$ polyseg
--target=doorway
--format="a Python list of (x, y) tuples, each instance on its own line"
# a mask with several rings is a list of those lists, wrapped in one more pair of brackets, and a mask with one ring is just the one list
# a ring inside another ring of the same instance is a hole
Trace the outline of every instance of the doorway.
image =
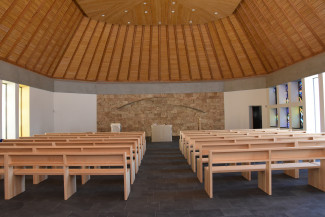
[(250, 115), (251, 119), (250, 117), (251, 122), (250, 124), (250, 128), (255, 129), (262, 129), (262, 106), (249, 106), (251, 107), (250, 111)]

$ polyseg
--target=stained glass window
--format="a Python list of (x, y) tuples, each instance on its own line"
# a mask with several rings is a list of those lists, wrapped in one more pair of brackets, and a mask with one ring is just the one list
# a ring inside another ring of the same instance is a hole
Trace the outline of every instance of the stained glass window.
[(285, 84), (286, 98), (286, 103), (290, 102), (289, 101), (288, 94), (288, 84)]
[(299, 108), (300, 125), (300, 129), (303, 129), (303, 108), (301, 105)]
[(302, 99), (302, 82), (300, 79), (298, 82), (298, 94), (299, 100), (301, 103)]
[(277, 104), (277, 88), (275, 87), (273, 87), (273, 91), (275, 99), (275, 104)]
[(289, 125), (290, 120), (289, 113), (289, 108), (288, 107), (286, 108), (287, 114), (287, 128), (289, 128), (290, 124)]

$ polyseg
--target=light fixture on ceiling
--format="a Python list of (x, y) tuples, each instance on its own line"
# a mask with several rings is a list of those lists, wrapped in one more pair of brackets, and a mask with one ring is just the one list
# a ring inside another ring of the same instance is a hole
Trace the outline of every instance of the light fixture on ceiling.
[(173, 10), (170, 12), (175, 13), (175, 11)]
[(159, 21), (158, 23), (160, 26), (161, 22), (161, 21)]
[(193, 13), (195, 10), (196, 9), (192, 9)]
[(100, 15), (103, 17), (106, 15), (104, 14)]
[(192, 20), (190, 20), (189, 23), (192, 24)]
[(123, 11), (126, 13), (129, 11), (127, 10)]
[(130, 24), (132, 22), (129, 21), (126, 23)]
[(149, 11), (144, 11), (145, 14), (149, 13), (147, 12)]
[(218, 12), (214, 12), (215, 15), (218, 15)]
[(175, 3), (177, 2), (172, 2), (173, 5), (177, 4)]
[(148, 3), (145, 2), (142, 4), (146, 5)]

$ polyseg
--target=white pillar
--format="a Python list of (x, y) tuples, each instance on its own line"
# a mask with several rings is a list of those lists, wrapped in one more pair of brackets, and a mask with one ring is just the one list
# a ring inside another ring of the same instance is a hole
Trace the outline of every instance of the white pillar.
[[(1, 87), (0, 90), (0, 115), (2, 121), (2, 81), (2, 80), (0, 80)], [(0, 123), (0, 139), (2, 139), (2, 122), (1, 120)]]
[(7, 131), (8, 139), (15, 139), (19, 137), (19, 85), (14, 83), (8, 83), (7, 86), (7, 95), (8, 93), (7, 102)]
[(325, 84), (324, 86), (325, 73), (322, 73), (318, 75), (319, 87), (319, 95), (320, 101), (319, 99), (320, 105), (320, 124), (321, 132), (325, 132), (325, 113), (324, 96), (325, 96), (324, 92)]

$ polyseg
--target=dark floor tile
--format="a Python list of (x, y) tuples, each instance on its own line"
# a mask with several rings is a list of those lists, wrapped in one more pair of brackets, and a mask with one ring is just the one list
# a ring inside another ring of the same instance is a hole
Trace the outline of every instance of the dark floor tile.
[(190, 217), (208, 217), (223, 216), (223, 213), (218, 209), (219, 210), (214, 209), (216, 210), (190, 210), (189, 213)]

